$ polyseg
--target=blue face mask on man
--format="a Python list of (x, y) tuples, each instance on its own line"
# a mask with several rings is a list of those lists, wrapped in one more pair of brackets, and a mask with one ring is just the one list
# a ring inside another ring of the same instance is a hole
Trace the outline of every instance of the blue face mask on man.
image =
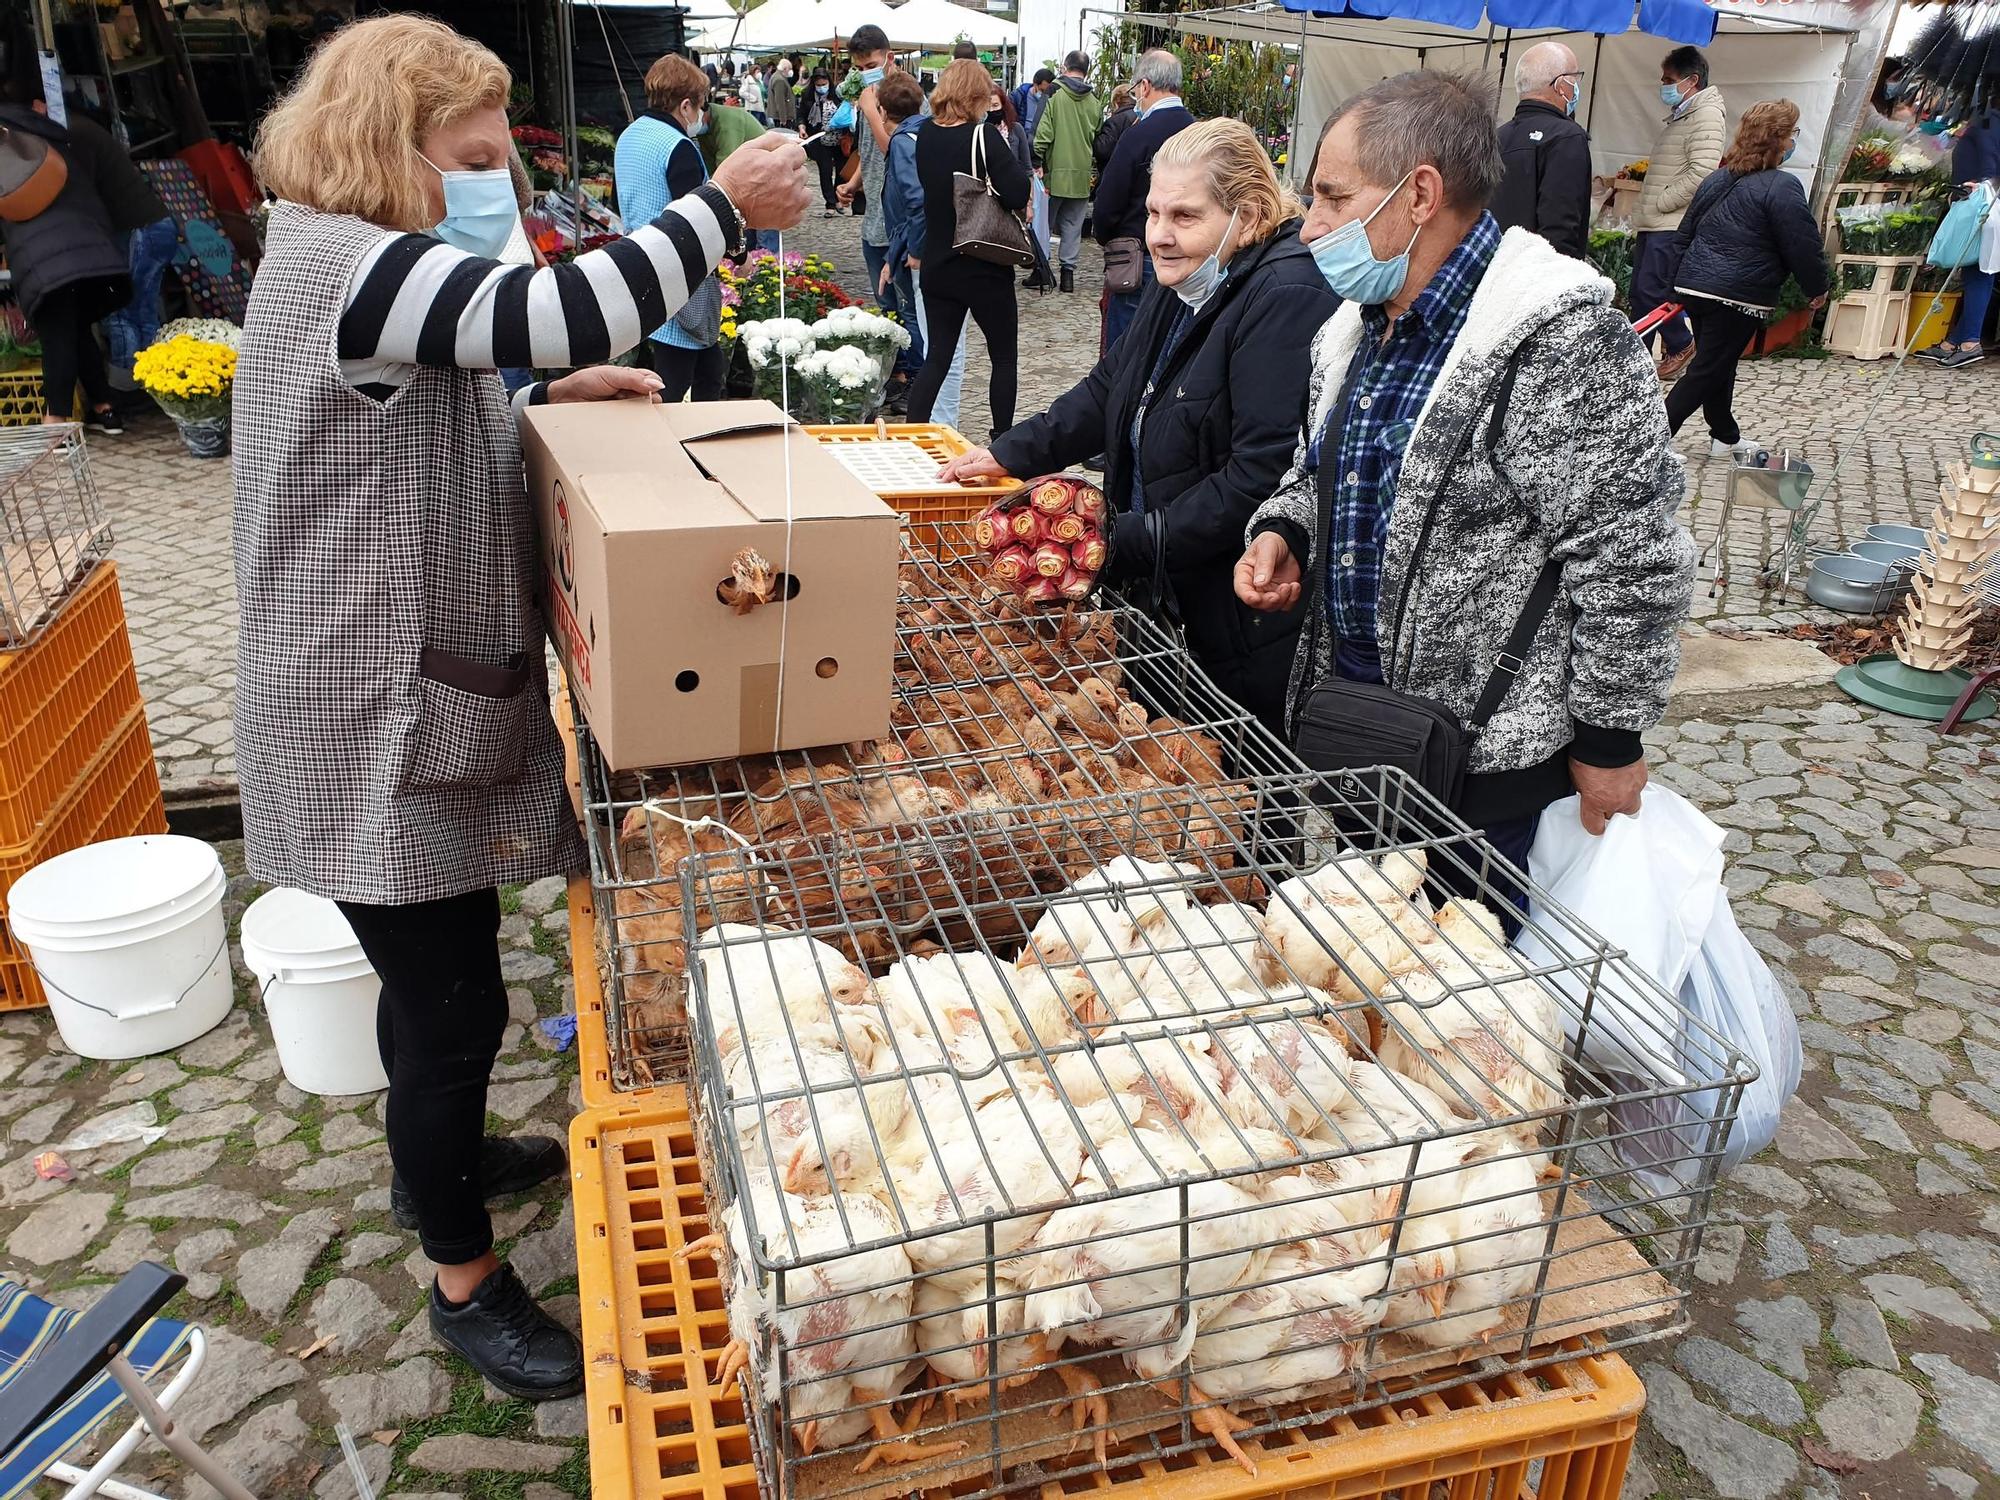
[(885, 66), (877, 66), (861, 70), (860, 77), (862, 86), (865, 87), (877, 84), (881, 81), (885, 73)]
[(1567, 96), (1564, 103), (1565, 116), (1574, 118), (1580, 98), (1580, 80), (1571, 75), (1566, 81), (1570, 83), (1570, 92)]
[(1682, 84), (1678, 81), (1671, 83), (1663, 84), (1660, 89), (1660, 96), (1662, 101), (1668, 108), (1677, 110), (1684, 101), (1682, 93)]
[(445, 215), (430, 231), (442, 241), (474, 255), (490, 259), (499, 257), (520, 218), (511, 175), (506, 169), (446, 171), (419, 154), (443, 178)]
[(1422, 230), (1420, 225), (1403, 252), (1386, 260), (1376, 258), (1366, 232), (1367, 225), (1393, 200), (1412, 175), (1407, 173), (1364, 219), (1350, 221), (1310, 242), (1307, 247), (1330, 289), (1343, 299), (1366, 306), (1384, 304), (1401, 289), (1408, 276), (1408, 256)]

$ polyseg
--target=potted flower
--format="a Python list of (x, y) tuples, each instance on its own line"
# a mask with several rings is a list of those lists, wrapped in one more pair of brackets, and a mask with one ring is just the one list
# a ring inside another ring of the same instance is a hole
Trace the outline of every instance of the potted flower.
[(835, 308), (810, 326), (816, 348), (824, 350), (843, 345), (861, 349), (876, 361), (885, 382), (889, 378), (899, 353), (910, 346), (911, 337), (894, 319), (859, 307)]
[(881, 404), (887, 377), (879, 355), (855, 343), (828, 348), (816, 349), (799, 358), (794, 373), (796, 381), (804, 383), (807, 406), (814, 421), (845, 426), (866, 420)]
[(219, 340), (201, 339), (182, 331), (140, 350), (134, 359), (133, 378), (174, 421), (191, 456), (212, 459), (226, 455), (229, 448), (230, 401), (237, 360), (236, 348)]
[(811, 327), (799, 318), (769, 318), (738, 324), (738, 335), (744, 346), (751, 369), (755, 394), (783, 406), (795, 416), (804, 403), (804, 387), (798, 376), (797, 363), (815, 347)]

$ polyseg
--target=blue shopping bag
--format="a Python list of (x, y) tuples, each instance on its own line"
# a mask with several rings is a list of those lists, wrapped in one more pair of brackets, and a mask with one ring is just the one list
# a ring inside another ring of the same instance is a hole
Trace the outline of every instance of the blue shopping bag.
[(1996, 203), (1991, 184), (1981, 181), (1966, 198), (1950, 204), (1926, 253), (1929, 264), (1945, 268), (1961, 268), (1977, 266), (1983, 228)]

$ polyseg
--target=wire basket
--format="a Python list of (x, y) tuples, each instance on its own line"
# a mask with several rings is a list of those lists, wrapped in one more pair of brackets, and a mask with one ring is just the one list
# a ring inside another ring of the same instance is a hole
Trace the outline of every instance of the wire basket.
[(112, 534), (89, 469), (81, 426), (73, 423), (0, 429), (0, 650), (25, 646), (44, 628), (68, 593), (110, 549)]
[[(983, 560), (964, 527), (946, 526), (935, 550), (907, 550), (902, 568), (895, 701), (889, 740), (631, 773), (611, 774), (585, 727), (577, 731), (579, 777), (599, 912), (614, 1083), (626, 1089), (682, 1078), (686, 1071), (684, 920), (676, 873), (688, 855), (743, 845), (779, 848), (837, 828), (863, 839), (852, 878), (885, 866), (867, 856), (869, 834), (977, 809), (1068, 823), (1045, 868), (1003, 872), (1020, 887), (986, 892), (1024, 900), (1120, 852), (1167, 860), (1219, 839), (1225, 826), (1279, 827), (1261, 812), (1303, 801), (1314, 779), (1281, 742), (1191, 665), (1179, 641), (1122, 603), (1058, 616), (1027, 615), (982, 594)], [(935, 860), (892, 872), (916, 904), (919, 923)], [(832, 892), (816, 889), (792, 915), (809, 920), (825, 914)], [(961, 870), (958, 877), (977, 889), (978, 871)]]
[(957, 1495), (1000, 1493), (1090, 1472), (1135, 1435), (1176, 1453), (1300, 1427), (1402, 1395), (1561, 1359), (1560, 1341), (1594, 1333), (1614, 1348), (1680, 1329), (1724, 1142), (1752, 1064), (1561, 909), (1537, 897), (1537, 963), (1498, 943), (1493, 914), (1527, 879), (1407, 779), (1385, 771), (1331, 777), (1313, 801), (1260, 804), (1171, 866), (1119, 858), (1052, 897), (1010, 897), (1058, 859), (1075, 815), (1115, 818), (1114, 799), (1033, 819), (967, 812), (878, 833), (865, 858), (925, 874), (922, 923), (893, 882), (851, 878), (863, 845), (836, 833), (775, 850), (730, 848), (685, 860), (680, 876), (698, 944), (690, 971), (693, 1098), (723, 1277), (761, 1483), (772, 1496), (878, 1496), (949, 1485)]

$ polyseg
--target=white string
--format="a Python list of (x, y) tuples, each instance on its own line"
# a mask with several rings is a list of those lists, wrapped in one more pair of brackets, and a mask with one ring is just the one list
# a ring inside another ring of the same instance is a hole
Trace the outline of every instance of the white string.
[[(712, 829), (734, 842), (745, 852), (750, 878), (746, 885), (763, 882), (762, 863), (752, 841), (736, 829), (712, 816), (690, 819), (674, 811), (656, 796), (642, 800), (640, 807), (649, 815), (679, 825), (690, 834)], [(769, 890), (761, 890), (760, 895), (767, 917), (781, 914), (776, 898)], [(690, 853), (695, 852), (690, 839)]]
[[(788, 635), (789, 598), (791, 591), (790, 560), (793, 529), (793, 485), (789, 398), (789, 375), (790, 357), (783, 349), (784, 340), (776, 341), (779, 348), (782, 408), (784, 419), (782, 427), (785, 510), (784, 552), (777, 581), (780, 607), (780, 638), (772, 752), (777, 754), (782, 742), (782, 721)], [(778, 294), (778, 317), (781, 322), (786, 318), (786, 268), (781, 229), (777, 232)]]

